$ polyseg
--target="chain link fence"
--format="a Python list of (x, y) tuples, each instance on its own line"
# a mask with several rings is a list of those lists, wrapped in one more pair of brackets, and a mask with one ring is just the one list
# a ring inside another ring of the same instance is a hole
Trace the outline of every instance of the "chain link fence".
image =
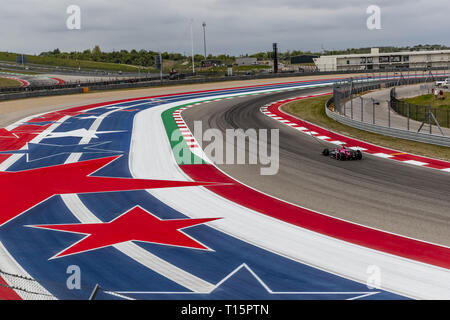
[[(449, 107), (443, 108), (445, 107), (440, 108), (432, 107), (429, 105), (420, 105), (409, 103), (405, 101), (400, 100), (396, 98), (395, 89), (394, 87), (391, 93), (391, 104), (392, 110), (401, 115), (410, 119), (423, 123), (427, 123), (429, 127), (433, 123), (442, 127), (450, 128), (450, 101), (449, 103)], [(443, 89), (436, 89), (429, 86), (424, 86), (421, 95), (426, 94), (434, 94), (433, 89), (443, 93)], [(442, 97), (439, 93), (435, 99), (442, 99)]]
[[(422, 106), (409, 104), (396, 98), (396, 87), (403, 86), (408, 86), (407, 89), (412, 96), (418, 96), (431, 93), (433, 89), (433, 83), (447, 78), (448, 74), (434, 74), (430, 72), (419, 76), (411, 75), (405, 76), (401, 74), (393, 78), (382, 78), (367, 80), (352, 78), (334, 84), (333, 89), (333, 101), (332, 110), (340, 115), (359, 122), (382, 126), (389, 128), (434, 134), (446, 135), (440, 127), (449, 127), (450, 108), (432, 108), (429, 106)], [(386, 89), (392, 88), (390, 92), (381, 94), (379, 89)], [(373, 92), (369, 97), (366, 94)]]
[(4, 281), (0, 281), (0, 289), (5, 288), (14, 290), (22, 299), (27, 300), (54, 300), (55, 298), (51, 295), (35, 280), (31, 278), (10, 273), (0, 270), (0, 279)]

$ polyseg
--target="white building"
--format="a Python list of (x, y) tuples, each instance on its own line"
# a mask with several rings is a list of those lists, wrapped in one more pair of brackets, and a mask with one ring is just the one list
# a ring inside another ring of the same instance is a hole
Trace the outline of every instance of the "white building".
[(450, 50), (422, 51), (411, 51), (387, 53), (380, 53), (378, 48), (372, 48), (370, 53), (364, 54), (357, 54), (321, 56), (318, 58), (312, 59), (320, 71), (335, 71), (358, 70), (376, 70), (417, 68), (421, 68), (425, 69), (431, 67), (446, 68), (450, 68)]

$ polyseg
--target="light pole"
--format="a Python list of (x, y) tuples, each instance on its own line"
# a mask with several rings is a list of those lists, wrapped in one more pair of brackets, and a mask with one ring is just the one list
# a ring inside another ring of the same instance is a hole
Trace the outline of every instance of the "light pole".
[(202, 24), (204, 36), (204, 57), (205, 61), (207, 59), (206, 52), (206, 29), (205, 31), (206, 27), (206, 23), (204, 21)]
[(193, 31), (193, 19), (191, 19), (190, 29), (191, 39), (192, 62), (192, 70), (193, 76), (195, 73), (194, 52), (194, 48)]

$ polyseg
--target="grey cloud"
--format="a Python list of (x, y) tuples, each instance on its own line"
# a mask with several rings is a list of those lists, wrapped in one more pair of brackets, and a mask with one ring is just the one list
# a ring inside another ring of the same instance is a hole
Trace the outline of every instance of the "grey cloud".
[[(207, 52), (237, 54), (270, 50), (272, 42), (278, 42), (281, 50), (320, 50), (322, 44), (326, 49), (369, 46), (396, 45), (409, 45), (421, 43), (434, 43), (449, 44), (447, 36), (450, 25), (448, 18), (450, 4), (449, 0), (395, 0), (362, 1), (358, 0), (335, 1), (331, 0), (254, 0), (250, 1), (234, 0), (78, 0), (48, 0), (44, 2), (33, 0), (17, 0), (1, 7), (0, 14), (0, 50), (36, 53), (58, 47), (62, 50), (82, 50), (98, 44), (103, 50), (122, 49), (148, 49), (190, 53), (190, 20), (194, 18), (194, 30), (195, 52), (203, 53), (203, 37), (201, 23), (207, 22)], [(65, 26), (67, 5), (78, 4), (82, 11), (82, 30), (67, 30)], [(369, 31), (366, 27), (366, 8), (373, 4), (381, 7), (382, 30)]]

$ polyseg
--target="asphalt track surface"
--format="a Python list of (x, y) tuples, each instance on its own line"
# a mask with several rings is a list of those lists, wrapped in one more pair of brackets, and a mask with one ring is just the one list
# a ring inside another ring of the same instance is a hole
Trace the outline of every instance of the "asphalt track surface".
[[(301, 133), (266, 116), (260, 112), (260, 107), (274, 101), (297, 96), (326, 92), (328, 89), (304, 89), (302, 90), (258, 96), (251, 96), (213, 102), (183, 111), (183, 117), (190, 129), (193, 130), (193, 121), (202, 120), (202, 129), (217, 128), (223, 132), (227, 129), (279, 129), (279, 172), (274, 175), (260, 175), (260, 169), (265, 165), (233, 164), (220, 164), (219, 168), (238, 180), (256, 189), (286, 201), (336, 217), (367, 226), (429, 242), (444, 245), (450, 245), (450, 212), (449, 208), (450, 192), (450, 178), (449, 174), (426, 168), (421, 168), (371, 156), (364, 156), (363, 161), (337, 161), (321, 155), (321, 150), (326, 146), (334, 146)], [(248, 143), (245, 148), (248, 154)], [(204, 141), (204, 147), (209, 143)]]

